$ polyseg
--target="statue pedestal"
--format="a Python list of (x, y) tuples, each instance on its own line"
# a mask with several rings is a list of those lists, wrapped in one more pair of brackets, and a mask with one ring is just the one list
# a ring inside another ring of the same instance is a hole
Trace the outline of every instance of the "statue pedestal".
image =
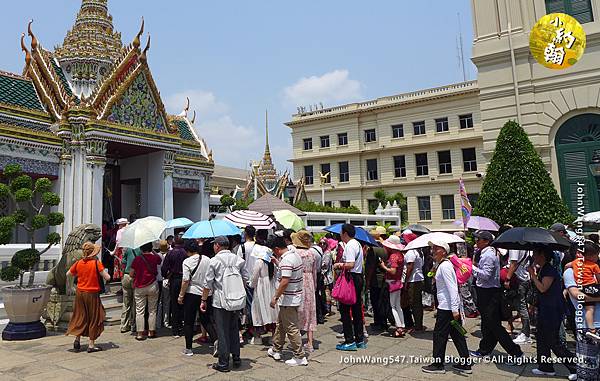
[(73, 308), (75, 296), (73, 295), (61, 295), (57, 293), (56, 289), (53, 289), (45, 311), (42, 316), (45, 320), (45, 324), (48, 329), (54, 331), (66, 331), (73, 312)]

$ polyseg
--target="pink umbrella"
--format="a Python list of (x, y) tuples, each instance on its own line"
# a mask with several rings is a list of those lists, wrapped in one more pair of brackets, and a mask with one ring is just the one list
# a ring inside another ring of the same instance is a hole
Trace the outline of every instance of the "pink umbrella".
[[(477, 230), (498, 231), (500, 226), (494, 221), (488, 218), (480, 216), (471, 216), (467, 224), (467, 228)], [(459, 226), (463, 225), (463, 220), (458, 220), (453, 222), (454, 225)]]

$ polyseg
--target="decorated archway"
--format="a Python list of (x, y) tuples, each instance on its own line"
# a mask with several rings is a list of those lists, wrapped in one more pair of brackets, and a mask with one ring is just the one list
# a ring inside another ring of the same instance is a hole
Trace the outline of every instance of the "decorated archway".
[(573, 117), (564, 122), (557, 132), (555, 139), (555, 147), (558, 164), (562, 197), (565, 201), (575, 216), (590, 212), (600, 210), (600, 114), (584, 113)]

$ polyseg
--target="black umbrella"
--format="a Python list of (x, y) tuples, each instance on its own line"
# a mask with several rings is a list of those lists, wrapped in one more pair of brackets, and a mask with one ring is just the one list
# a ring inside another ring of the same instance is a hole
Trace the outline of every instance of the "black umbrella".
[(538, 248), (548, 248), (554, 250), (564, 250), (570, 248), (570, 242), (561, 236), (554, 235), (549, 231), (545, 229), (534, 227), (516, 227), (506, 231), (496, 238), (491, 245), (498, 248), (521, 250), (532, 250)]
[(427, 234), (431, 232), (428, 228), (422, 225), (418, 224), (412, 224), (406, 227), (414, 233), (423, 234)]

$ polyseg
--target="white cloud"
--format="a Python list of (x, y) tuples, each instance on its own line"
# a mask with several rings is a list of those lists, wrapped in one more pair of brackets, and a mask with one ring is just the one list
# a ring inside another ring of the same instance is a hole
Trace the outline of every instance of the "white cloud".
[(197, 114), (197, 118), (208, 118), (220, 115), (224, 113), (228, 112), (228, 106), (225, 104), (217, 100), (216, 96), (211, 92), (202, 90), (187, 90), (171, 95), (165, 99), (165, 105), (169, 112), (173, 114), (179, 114), (184, 108), (186, 104), (186, 98), (190, 98), (190, 110), (189, 117), (192, 118), (192, 111), (196, 110)]
[(344, 69), (340, 70), (338, 69), (319, 76), (304, 77), (300, 79), (292, 85), (284, 88), (284, 102), (289, 106), (305, 106), (321, 102), (329, 104), (352, 101), (361, 98), (361, 90), (362, 86), (360, 82), (349, 78), (349, 71)]
[(192, 118), (194, 109), (197, 113), (195, 128), (198, 136), (206, 140), (208, 151), (212, 150), (216, 164), (240, 168), (246, 168), (251, 159), (257, 160), (261, 158), (264, 144), (262, 135), (252, 126), (246, 126), (236, 123), (229, 113), (230, 107), (225, 103), (219, 100), (213, 92), (199, 89), (194, 89), (174, 94), (166, 98), (165, 105), (171, 114), (179, 114), (186, 105), (186, 97), (190, 98), (190, 109), (188, 113), (188, 118)]

